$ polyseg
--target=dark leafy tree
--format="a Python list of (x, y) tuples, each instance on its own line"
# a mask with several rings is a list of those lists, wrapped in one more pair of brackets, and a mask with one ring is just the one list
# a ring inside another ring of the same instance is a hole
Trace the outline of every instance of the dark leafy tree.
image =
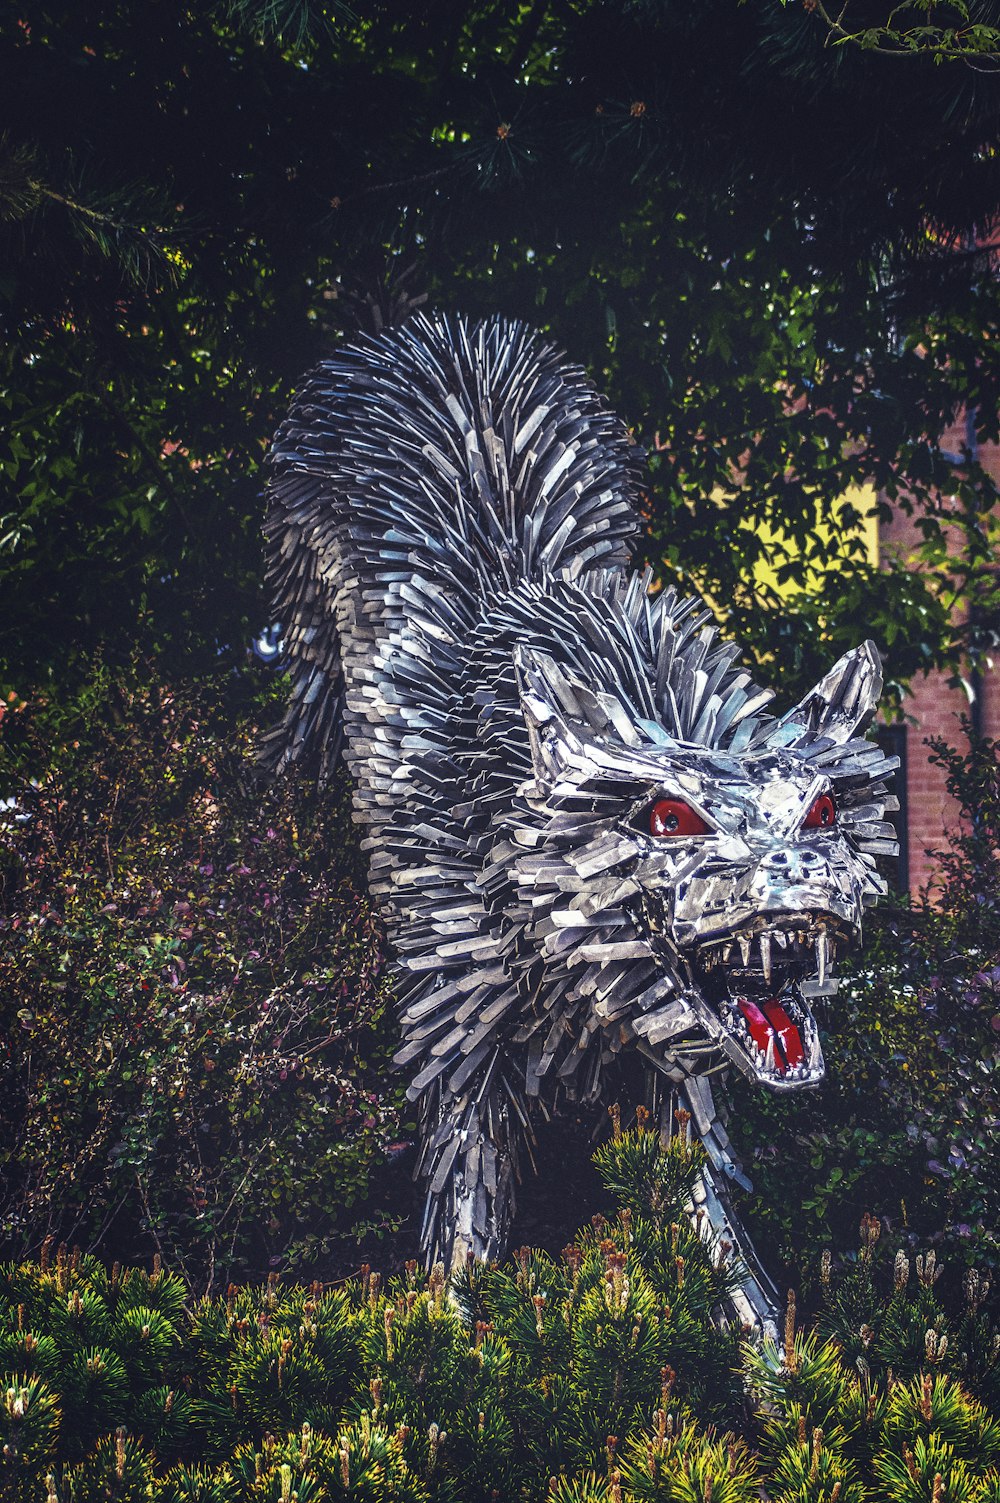
[[(0, 656), (11, 687), (78, 685), (95, 646), (124, 655), (137, 635), (178, 666), (237, 661), (268, 615), (257, 542), (261, 456), (296, 375), (346, 330), (399, 313), (394, 267), (413, 266), (408, 293), (475, 312), (496, 308), (544, 324), (590, 368), (652, 452), (649, 553), (661, 573), (702, 591), (731, 629), (746, 638), (760, 670), (804, 679), (867, 618), (897, 681), (969, 649), (950, 623), (952, 597), (987, 585), (993, 491), (969, 446), (956, 466), (940, 436), (963, 403), (980, 440), (994, 437), (998, 377), (989, 227), (997, 211), (995, 82), (968, 66), (916, 55), (885, 85), (889, 60), (856, 46), (830, 47), (822, 15), (777, 1), (544, 4), (315, 5), (305, 0), (239, 0), (226, 7), (26, 4), (0, 33), (7, 131), (0, 146), (0, 240), (4, 249), (0, 562), (5, 587)], [(924, 572), (875, 571), (855, 536), (825, 572), (846, 486), (865, 478), (921, 517)], [(993, 0), (978, 0), (969, 24), (996, 26)], [(940, 510), (942, 487), (959, 505)]]

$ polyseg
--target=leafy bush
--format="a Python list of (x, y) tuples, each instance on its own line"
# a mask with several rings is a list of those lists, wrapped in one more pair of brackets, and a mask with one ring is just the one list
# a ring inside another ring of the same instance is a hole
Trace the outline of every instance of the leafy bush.
[(933, 759), (944, 767), (961, 815), (947, 848), (938, 853), (940, 880), (911, 904), (888, 906), (874, 915), (868, 948), (825, 1015), (828, 1081), (811, 1095), (774, 1100), (735, 1082), (733, 1129), (752, 1168), (757, 1195), (748, 1209), (762, 1244), (768, 1243), (792, 1265), (819, 1242), (846, 1248), (862, 1210), (870, 1207), (914, 1242), (930, 1237), (965, 1249), (967, 1257), (994, 1264), (1000, 1259), (1000, 848), (1000, 743), (975, 735), (967, 725), (971, 749), (963, 755), (939, 741), (932, 743)]
[(241, 1268), (315, 1259), (365, 1190), (368, 1174), (397, 1127), (397, 1081), (387, 1064), (392, 1038), (380, 929), (373, 908), (350, 878), (347, 798), (341, 787), (316, 798), (302, 782), (263, 780), (256, 771), (254, 715), (274, 716), (268, 700), (236, 711), (231, 681), (145, 688), (138, 670), (125, 680), (98, 674), (84, 713), (61, 725), (56, 749), (44, 739), (53, 719), (24, 710), (19, 737), (10, 739), (4, 772), (15, 797), (0, 825), (0, 1037), (2, 1214), (8, 1251), (22, 1255), (47, 1237), (76, 1239), (89, 1250), (111, 1237), (135, 1253), (158, 1250), (190, 1280), (209, 1287)]
[(782, 1344), (743, 1345), (711, 1318), (735, 1272), (684, 1218), (682, 1203), (703, 1163), (680, 1133), (665, 1150), (642, 1122), (604, 1147), (598, 1161), (607, 1184), (636, 1187), (616, 1216), (585, 1227), (559, 1259), (523, 1248), (504, 1268), (473, 1265), (449, 1288), (440, 1269), (422, 1275), (414, 1265), (387, 1285), (369, 1269), (342, 1287), (282, 1285), (277, 1277), (187, 1306), (184, 1282), (163, 1270), (105, 1269), (95, 1258), (66, 1254), (0, 1270), (0, 1496), (14, 1503), (48, 1497), (59, 1503), (283, 1503), (354, 1499), (375, 1503), (752, 1503), (945, 1503), (994, 1503), (1000, 1498), (997, 1333), (984, 1280), (969, 1281), (959, 1311), (939, 1304), (934, 1254), (911, 1269), (880, 1246), (875, 1220), (864, 1222), (861, 1253), (838, 1268), (823, 1261), (824, 1311), (817, 1331), (800, 1330), (791, 1301)]

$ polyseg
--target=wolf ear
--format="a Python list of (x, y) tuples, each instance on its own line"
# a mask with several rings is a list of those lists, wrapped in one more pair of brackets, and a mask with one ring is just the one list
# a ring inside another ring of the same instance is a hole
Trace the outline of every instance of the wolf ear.
[(601, 751), (614, 753), (624, 750), (641, 753), (653, 746), (675, 745), (661, 725), (638, 715), (633, 705), (607, 688), (589, 682), (569, 664), (559, 663), (545, 651), (518, 644), (513, 653), (522, 709), (527, 727), (535, 780), (541, 787), (553, 784), (570, 765), (578, 769), (592, 757), (601, 758)]
[(779, 721), (780, 740), (783, 745), (795, 746), (823, 737), (841, 745), (865, 731), (877, 708), (883, 687), (880, 656), (874, 643), (869, 640), (840, 658), (824, 677), (789, 711)]

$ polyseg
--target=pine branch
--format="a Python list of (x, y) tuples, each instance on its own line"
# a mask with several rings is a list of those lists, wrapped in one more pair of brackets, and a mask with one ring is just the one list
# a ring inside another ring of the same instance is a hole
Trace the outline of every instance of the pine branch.
[(125, 279), (138, 284), (146, 282), (157, 265), (172, 284), (177, 279), (176, 252), (172, 253), (162, 221), (167, 217), (159, 194), (141, 184), (89, 191), (82, 170), (73, 170), (72, 161), (61, 186), (47, 172), (36, 147), (27, 142), (13, 142), (7, 134), (0, 138), (0, 222), (18, 223), (52, 205), (64, 211), (75, 238), (108, 260), (116, 260)]
[(333, 0), (327, 5), (318, 6), (311, 0), (226, 0), (226, 18), (259, 42), (273, 44), (297, 52), (330, 32), (333, 19), (347, 24), (358, 19), (356, 13), (342, 0)]

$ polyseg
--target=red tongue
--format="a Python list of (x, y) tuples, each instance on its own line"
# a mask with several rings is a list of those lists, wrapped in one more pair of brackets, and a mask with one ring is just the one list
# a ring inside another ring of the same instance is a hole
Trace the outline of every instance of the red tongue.
[(772, 999), (764, 1003), (764, 1011), (780, 1042), (781, 1050), (784, 1054), (787, 1068), (792, 1068), (804, 1062), (804, 1050), (799, 1031), (777, 999)]
[(788, 1069), (804, 1062), (804, 1052), (799, 1031), (777, 999), (770, 999), (764, 1003), (763, 1010), (747, 998), (739, 998), (738, 1003), (751, 1037), (762, 1053), (766, 1054), (769, 1043), (774, 1038), (774, 1064), (780, 1076), (786, 1074)]

